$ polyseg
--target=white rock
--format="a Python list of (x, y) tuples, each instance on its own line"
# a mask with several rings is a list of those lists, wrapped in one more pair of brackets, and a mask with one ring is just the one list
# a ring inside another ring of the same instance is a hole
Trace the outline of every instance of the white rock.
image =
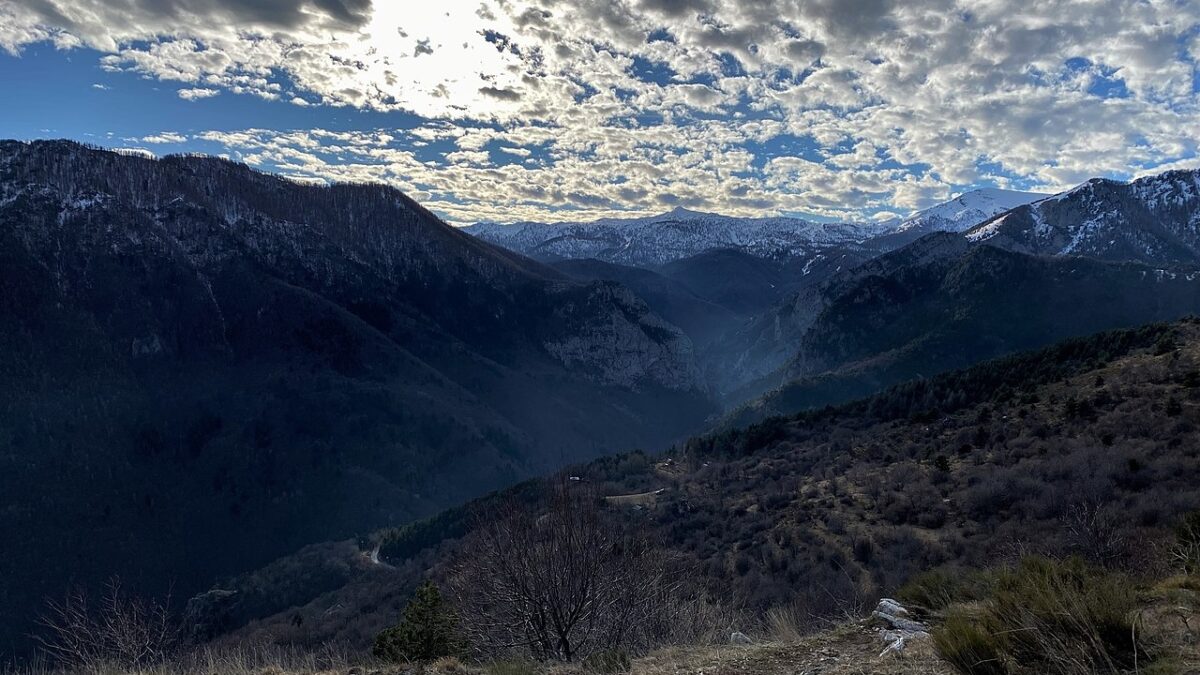
[(730, 644), (737, 645), (748, 645), (753, 644), (753, 641), (743, 633), (735, 631), (730, 635)]

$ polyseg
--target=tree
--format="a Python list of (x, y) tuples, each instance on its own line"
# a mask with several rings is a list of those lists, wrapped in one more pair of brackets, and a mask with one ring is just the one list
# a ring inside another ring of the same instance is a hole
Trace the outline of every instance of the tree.
[(451, 585), (467, 638), (479, 649), (492, 652), (526, 649), (537, 659), (573, 661), (603, 650), (628, 648), (664, 629), (662, 608), (667, 607), (679, 586), (664, 556), (645, 539), (606, 521), (601, 512), (601, 499), (584, 486), (564, 483), (554, 489), (539, 511), (511, 500), (481, 521), (464, 545)]
[(163, 663), (173, 656), (180, 644), (178, 627), (168, 609), (169, 601), (163, 603), (130, 595), (124, 591), (119, 580), (115, 578), (109, 582), (106, 592), (96, 607), (91, 605), (84, 591), (75, 591), (60, 601), (50, 601), (38, 623), (44, 631), (35, 638), (43, 651), (59, 665), (75, 670), (91, 671), (106, 667), (115, 667), (124, 670), (141, 670)]
[(396, 662), (425, 662), (461, 653), (462, 646), (458, 633), (458, 618), (444, 603), (440, 589), (430, 581), (426, 581), (417, 590), (405, 609), (400, 624), (382, 631), (375, 639), (372, 651), (375, 656), (384, 660)]

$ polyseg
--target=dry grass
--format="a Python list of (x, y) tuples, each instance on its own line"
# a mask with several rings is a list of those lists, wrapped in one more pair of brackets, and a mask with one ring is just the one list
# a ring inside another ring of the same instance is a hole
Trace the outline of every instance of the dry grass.
[(33, 666), (20, 669), (0, 670), (5, 675), (213, 675), (325, 675), (336, 673), (343, 675), (356, 666), (364, 675), (377, 672), (381, 675), (403, 672), (383, 670), (372, 664), (362, 665), (364, 661), (361, 655), (331, 647), (317, 651), (288, 649), (274, 646), (242, 646), (203, 649), (189, 653), (172, 662), (134, 671), (117, 666), (99, 665), (83, 669), (54, 669), (43, 666)]
[[(716, 645), (666, 648), (632, 660), (630, 675), (887, 675), (957, 675), (954, 667), (938, 656), (931, 640), (911, 641), (902, 656), (880, 654), (883, 648), (878, 629), (868, 621), (849, 622), (820, 633), (802, 635), (790, 613), (784, 611), (761, 627), (772, 639), (747, 646)], [(526, 662), (464, 663), (454, 659), (444, 659), (427, 666), (385, 665), (363, 660), (360, 655), (333, 650), (316, 654), (270, 648), (209, 651), (194, 654), (175, 666), (143, 671), (139, 675), (597, 675), (579, 664), (537, 664)], [(1150, 591), (1137, 622), (1156, 651), (1154, 663), (1139, 669), (1145, 675), (1187, 675), (1200, 673), (1200, 598), (1195, 578), (1180, 576), (1162, 582)], [(124, 670), (97, 670), (87, 675), (132, 675)], [(5, 675), (52, 675), (50, 670), (33, 670)]]
[(743, 647), (728, 646), (699, 648), (679, 648), (661, 651), (635, 661), (631, 672), (640, 675), (792, 675), (803, 673), (818, 673), (828, 675), (953, 675), (953, 669), (939, 658), (928, 641), (912, 642), (902, 656), (880, 656), (883, 646), (877, 631), (862, 623), (845, 625), (789, 643), (770, 642)]
[[(883, 646), (876, 630), (862, 621), (787, 642), (766, 642), (745, 646), (716, 646), (678, 647), (661, 650), (633, 660), (629, 674), (635, 675), (796, 675), (803, 673), (830, 675), (953, 675), (953, 670), (937, 657), (928, 641), (912, 643), (902, 656), (879, 656)], [(444, 659), (422, 668), (415, 666), (387, 666), (363, 661), (348, 654), (332, 651), (326, 654), (305, 654), (276, 649), (248, 649), (198, 653), (175, 665), (141, 672), (136, 675), (378, 675), (593, 675), (582, 666), (574, 664), (541, 665), (519, 662), (484, 664), (464, 664), (455, 659)], [(127, 670), (94, 670), (86, 675), (133, 675)], [(52, 675), (50, 670), (30, 670), (8, 675)]]

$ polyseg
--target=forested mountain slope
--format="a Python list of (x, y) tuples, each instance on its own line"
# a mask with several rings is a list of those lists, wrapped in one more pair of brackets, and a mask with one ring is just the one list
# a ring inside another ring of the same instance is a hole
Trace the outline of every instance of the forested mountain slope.
[(1169, 269), (1131, 262), (1111, 262), (1067, 256), (1035, 256), (970, 242), (961, 235), (937, 232), (804, 290), (756, 322), (730, 336), (722, 346), (724, 358), (707, 367), (718, 370), (715, 380), (769, 392), (737, 411), (728, 422), (731, 426), (860, 397), (903, 380), (928, 376), (1020, 350), (1043, 346), (1064, 338), (1175, 318), (1200, 311), (1200, 272), (1190, 269)]
[(661, 447), (695, 428), (710, 410), (688, 338), (616, 283), (584, 283), (458, 232), (394, 189), (369, 185), (305, 186), (215, 158), (169, 157), (159, 160), (91, 149), (73, 142), (0, 142), (0, 495), (0, 533), (7, 553), (0, 560), (0, 650), (25, 631), (38, 602), (73, 582), (90, 585), (118, 573), (137, 588), (188, 593), (217, 576), (248, 569), (313, 541), (343, 537), (373, 525), (418, 517), (569, 461), (635, 447)]

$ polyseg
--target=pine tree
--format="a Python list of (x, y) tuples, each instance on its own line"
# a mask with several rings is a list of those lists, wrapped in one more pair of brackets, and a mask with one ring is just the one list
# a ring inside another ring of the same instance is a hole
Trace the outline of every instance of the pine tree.
[(391, 662), (424, 662), (459, 654), (463, 647), (457, 633), (458, 625), (457, 616), (444, 602), (437, 586), (428, 581), (417, 589), (412, 600), (407, 604), (400, 624), (382, 631), (376, 638), (371, 652), (377, 657)]

